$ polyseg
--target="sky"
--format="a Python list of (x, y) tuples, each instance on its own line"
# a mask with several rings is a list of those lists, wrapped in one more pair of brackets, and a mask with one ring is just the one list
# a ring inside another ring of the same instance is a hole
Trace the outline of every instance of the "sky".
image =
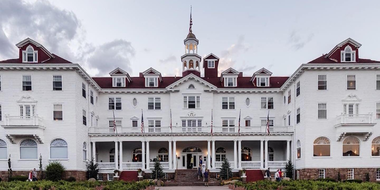
[(79, 0), (0, 0), (0, 60), (18, 57), (16, 44), (29, 36), (43, 45), (51, 52), (80, 65), (92, 76), (109, 76), (109, 72), (118, 67), (128, 72), (131, 76), (135, 76), (151, 67), (161, 72), (163, 76), (181, 76), (182, 70), (180, 57), (184, 54), (184, 40), (188, 34), (190, 9), (192, 6), (193, 32), (199, 41), (198, 54), (203, 57), (212, 53), (220, 58), (219, 73), (230, 67), (242, 72), (244, 76), (249, 76), (263, 67), (273, 72), (273, 76), (289, 76), (301, 65), (329, 52), (334, 46), (348, 38), (352, 38), (362, 44), (359, 57), (380, 60), (380, 49), (377, 45), (380, 41), (380, 1), (336, 0), (332, 1), (310, 0), (277, 0), (257, 1), (197, 0), (189, 1), (167, 0)]

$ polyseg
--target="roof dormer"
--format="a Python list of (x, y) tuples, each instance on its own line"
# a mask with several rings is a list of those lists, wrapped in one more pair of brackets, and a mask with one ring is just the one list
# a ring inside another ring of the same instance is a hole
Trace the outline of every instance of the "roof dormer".
[(252, 76), (250, 80), (255, 86), (260, 87), (269, 87), (270, 85), (270, 77), (272, 74), (273, 73), (264, 68), (261, 69), (255, 72)]
[(236, 70), (232, 68), (229, 68), (221, 73), (221, 77), (220, 79), (223, 84), (224, 87), (237, 87), (238, 83), (237, 82), (237, 78), (242, 74)]
[(219, 58), (215, 55), (211, 53), (212, 54), (210, 54), (203, 58), (204, 64), (203, 62), (204, 74), (205, 72), (204, 76), (207, 78), (213, 78), (217, 77), (218, 71)]
[(146, 71), (142, 72), (143, 77), (144, 75), (145, 81), (145, 87), (159, 87), (159, 83), (162, 82), (162, 78), (161, 73), (151, 67), (152, 68), (147, 69)]
[(132, 80), (128, 73), (125, 71), (119, 68), (117, 68), (115, 69), (109, 73), (112, 78), (112, 87), (126, 87), (128, 83), (130, 83)]
[(20, 58), (19, 58), (22, 63), (40, 63), (48, 61), (53, 58), (55, 58), (53, 54), (52, 54), (43, 46), (37, 42), (29, 38), (28, 38), (15, 45), (20, 49)]

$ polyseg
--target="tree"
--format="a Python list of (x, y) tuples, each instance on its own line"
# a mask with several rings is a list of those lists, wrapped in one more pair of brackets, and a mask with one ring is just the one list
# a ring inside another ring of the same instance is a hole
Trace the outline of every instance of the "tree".
[(87, 169), (87, 177), (88, 179), (92, 178), (97, 179), (98, 171), (99, 173), (98, 164), (93, 162), (93, 160), (92, 160), (86, 165)]
[(285, 166), (286, 172), (286, 177), (293, 178), (293, 171), (294, 167), (291, 161), (289, 160), (286, 164), (286, 168)]
[(227, 159), (225, 159), (222, 164), (220, 171), (220, 177), (225, 180), (231, 178), (232, 176), (232, 172), (230, 166), (230, 164)]
[(159, 159), (156, 159), (154, 166), (154, 169), (152, 171), (153, 179), (162, 179), (160, 178), (164, 177), (164, 175), (162, 167), (160, 161), (159, 163)]
[(53, 162), (46, 166), (46, 170), (45, 175), (46, 173), (46, 179), (52, 181), (57, 181), (62, 180), (63, 176), (63, 174), (65, 170), (62, 164), (58, 162)]

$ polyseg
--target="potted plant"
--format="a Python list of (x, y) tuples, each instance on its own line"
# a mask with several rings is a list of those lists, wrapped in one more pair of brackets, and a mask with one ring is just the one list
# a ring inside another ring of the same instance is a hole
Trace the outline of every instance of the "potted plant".
[(138, 176), (142, 176), (142, 170), (140, 168), (136, 171), (138, 172)]
[(116, 178), (117, 177), (119, 176), (119, 170), (114, 170), (114, 174)]
[(243, 168), (241, 171), (241, 176), (244, 177), (246, 176), (246, 169)]

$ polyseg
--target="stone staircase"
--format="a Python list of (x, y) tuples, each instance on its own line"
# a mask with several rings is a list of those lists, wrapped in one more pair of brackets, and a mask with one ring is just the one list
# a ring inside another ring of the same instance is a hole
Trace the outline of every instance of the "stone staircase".
[[(165, 182), (165, 186), (204, 186), (204, 183), (202, 178), (199, 180), (198, 181), (197, 174), (197, 170), (195, 169), (183, 169), (181, 170), (176, 170), (175, 175), (174, 181), (167, 181)], [(213, 178), (209, 178), (209, 186), (219, 186), (221, 182)]]

